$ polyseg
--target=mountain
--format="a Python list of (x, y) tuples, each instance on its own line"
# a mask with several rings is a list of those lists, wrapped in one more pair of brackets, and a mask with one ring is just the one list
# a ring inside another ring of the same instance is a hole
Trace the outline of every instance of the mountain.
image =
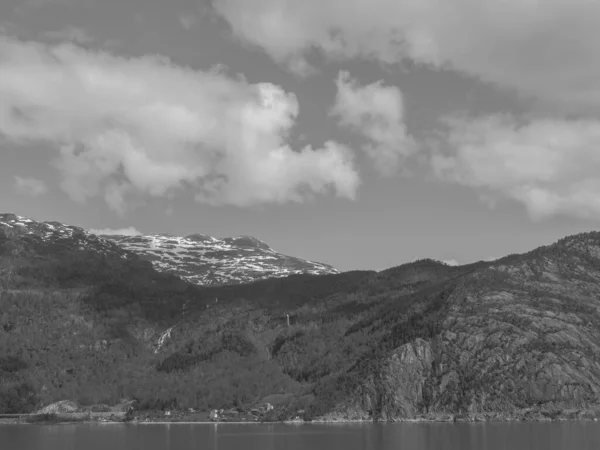
[(218, 239), (202, 234), (193, 234), (186, 237), (180, 237), (167, 234), (140, 236), (104, 235), (95, 236), (83, 228), (67, 225), (57, 222), (39, 222), (13, 214), (0, 214), (0, 226), (13, 233), (34, 235), (48, 242), (59, 243), (74, 239), (79, 242), (80, 247), (104, 253), (108, 251), (126, 255), (130, 252), (137, 254), (141, 259), (150, 261), (158, 271), (172, 273), (187, 281), (200, 285), (217, 285), (246, 283), (260, 279), (284, 277), (294, 274), (312, 274), (316, 275), (338, 273), (332, 266), (281, 254), (275, 251), (259, 239), (249, 236)]
[(202, 234), (194, 234), (184, 237), (163, 234), (143, 236), (121, 236), (105, 235), (100, 237), (114, 241), (123, 248), (138, 254), (144, 259), (151, 261), (157, 270), (173, 273), (190, 282), (201, 285), (216, 285), (244, 283), (267, 278), (282, 277), (302, 273), (319, 275), (324, 274), (337, 273), (336, 269), (328, 265), (280, 254), (258, 239), (250, 236), (219, 239)]
[[(25, 233), (23, 225), (9, 225), (3, 216), (0, 227), (0, 413), (27, 412), (58, 400), (69, 399), (84, 404), (117, 404), (123, 398), (136, 398), (141, 409), (235, 408), (248, 409), (267, 401), (275, 407), (264, 419), (355, 420), (391, 421), (418, 418), (441, 420), (530, 419), (600, 417), (600, 232), (578, 234), (523, 254), (462, 266), (451, 266), (427, 258), (379, 272), (361, 271), (320, 275), (300, 274), (235, 285), (199, 286), (158, 270), (149, 262), (107, 240), (73, 231), (74, 238), (62, 238), (63, 233), (32, 225), (36, 233)], [(94, 241), (107, 247), (103, 252), (96, 251)]]
[(81, 250), (91, 250), (103, 255), (110, 255), (123, 258), (131, 258), (131, 254), (121, 249), (121, 247), (112, 242), (100, 238), (88, 232), (82, 228), (63, 224), (58, 222), (39, 222), (20, 216), (8, 213), (2, 213), (0, 216), (0, 229), (7, 238), (16, 237), (37, 240), (39, 244), (43, 244), (50, 249), (54, 247), (72, 247)]
[(566, 238), (554, 244), (520, 255), (511, 255), (487, 265), (483, 264), (462, 276), (431, 285), (400, 303), (394, 304), (365, 321), (354, 324), (345, 334), (346, 339), (357, 333), (380, 337), (376, 350), (342, 376), (360, 376), (361, 381), (354, 382), (352, 394), (330, 404), (329, 416), (391, 420), (425, 413), (450, 414), (462, 413), (483, 417), (523, 416), (542, 417), (568, 410), (576, 417), (584, 409), (599, 406), (600, 399), (600, 233), (587, 233)]

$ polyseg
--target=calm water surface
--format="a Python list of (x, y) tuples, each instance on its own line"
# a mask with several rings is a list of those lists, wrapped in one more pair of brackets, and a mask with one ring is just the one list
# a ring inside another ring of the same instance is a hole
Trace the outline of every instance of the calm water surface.
[(600, 450), (600, 422), (565, 422), (558, 423), (416, 424), (275, 425), (195, 424), (104, 424), (43, 426), (37, 425), (0, 425), (0, 449), (5, 450), (218, 450), (337, 450), (379, 450), (396, 449), (419, 450)]

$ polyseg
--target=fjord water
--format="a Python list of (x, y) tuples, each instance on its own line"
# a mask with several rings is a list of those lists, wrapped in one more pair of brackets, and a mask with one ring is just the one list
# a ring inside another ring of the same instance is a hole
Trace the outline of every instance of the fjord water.
[(40, 425), (12, 425), (0, 426), (0, 448), (10, 450), (248, 450), (386, 450), (390, 449), (429, 450), (600, 450), (600, 422), (566, 422), (532, 423), (486, 423), (466, 424), (432, 423), (309, 425), (257, 424), (97, 424), (44, 426)]

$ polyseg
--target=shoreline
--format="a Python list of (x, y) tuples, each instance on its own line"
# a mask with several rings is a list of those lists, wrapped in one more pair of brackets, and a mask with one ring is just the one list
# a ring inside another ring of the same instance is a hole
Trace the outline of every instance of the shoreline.
[(58, 420), (41, 420), (27, 421), (28, 416), (24, 415), (18, 418), (10, 418), (0, 419), (0, 425), (53, 425), (88, 424), (108, 425), (106, 424), (163, 425), (179, 424), (186, 425), (269, 425), (277, 424), (294, 425), (312, 425), (378, 424), (421, 423), (489, 423), (534, 422), (560, 422), (585, 421), (596, 422), (600, 421), (600, 409), (592, 409), (590, 410), (573, 410), (556, 412), (533, 410), (529, 410), (511, 413), (440, 414), (407, 418), (396, 418), (385, 421), (368, 419), (320, 418), (310, 421), (299, 419), (275, 421), (226, 421), (192, 420), (181, 418), (181, 420), (134, 420), (91, 420), (87, 419), (71, 420), (64, 416)]
[(36, 423), (29, 423), (21, 421), (0, 421), (0, 427), (5, 426), (23, 425), (30, 426), (52, 426), (75, 425), (175, 425), (218, 425), (222, 426), (229, 425), (292, 425), (296, 426), (325, 425), (376, 425), (423, 424), (479, 424), (483, 425), (492, 423), (496, 424), (505, 423), (529, 423), (536, 422), (540, 423), (563, 422), (598, 422), (600, 419), (578, 418), (572, 419), (556, 419), (538, 420), (534, 419), (522, 420), (517, 419), (497, 420), (473, 421), (447, 421), (408, 419), (383, 422), (381, 421), (363, 421), (353, 420), (343, 421), (339, 420), (335, 421), (290, 421), (268, 422), (205, 422), (197, 421), (149, 422), (140, 422), (130, 421), (126, 422), (110, 421), (105, 422), (91, 421), (38, 422)]

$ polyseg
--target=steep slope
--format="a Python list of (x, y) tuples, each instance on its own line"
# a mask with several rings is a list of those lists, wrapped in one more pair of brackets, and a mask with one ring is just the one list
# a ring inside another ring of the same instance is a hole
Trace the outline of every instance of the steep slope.
[[(198, 375), (193, 373), (174, 376), (155, 370), (163, 355), (156, 352), (169, 336), (168, 330), (183, 321), (189, 311), (194, 311), (196, 318), (215, 324), (236, 309), (235, 303), (223, 311), (212, 307), (213, 293), (166, 273), (157, 272), (150, 263), (112, 243), (76, 229), (69, 231), (52, 224), (36, 224), (11, 215), (3, 215), (0, 222), (0, 397), (0, 414), (28, 412), (58, 400), (69, 398), (84, 404), (117, 403), (125, 396), (138, 398), (144, 407), (157, 408), (171, 406), (178, 395), (187, 395), (186, 386), (194, 386), (196, 391), (189, 400), (206, 408), (231, 404), (233, 398), (253, 400), (256, 395), (263, 396), (275, 390), (293, 389), (294, 381), (280, 372), (276, 364), (250, 361), (244, 366), (233, 356), (206, 363), (201, 385), (197, 385)], [(227, 391), (227, 382), (242, 377), (246, 384), (231, 393)]]
[[(284, 372), (303, 386), (281, 414), (285, 417), (304, 410), (305, 419), (323, 417), (329, 420), (401, 420), (418, 416), (434, 418), (444, 414), (486, 418), (545, 418), (571, 409), (572, 418), (600, 405), (600, 233), (588, 233), (567, 238), (523, 255), (512, 255), (494, 262), (452, 268), (428, 259), (377, 273), (357, 273), (357, 285), (348, 278), (331, 293), (306, 280), (305, 292), (312, 292), (304, 302), (288, 302), (287, 315), (268, 300), (270, 292), (246, 296), (255, 306), (261, 302), (264, 314), (250, 308), (244, 317), (234, 315), (226, 325), (265, 345), (267, 357), (277, 362)], [(165, 355), (160, 371), (189, 371), (218, 349), (200, 327), (182, 326), (177, 337), (164, 349)], [(338, 276), (328, 276), (318, 281), (335, 283)], [(300, 284), (296, 283), (287, 296), (297, 295)], [(275, 290), (282, 302), (287, 300), (282, 292)], [(289, 327), (284, 316), (291, 318)], [(247, 319), (253, 326), (243, 325)]]
[(294, 274), (311, 274), (318, 275), (338, 272), (334, 268), (328, 265), (280, 254), (258, 239), (248, 236), (219, 239), (201, 234), (194, 234), (186, 237), (167, 235), (135, 236), (100, 236), (103, 238), (112, 240), (125, 249), (136, 253), (144, 259), (151, 261), (157, 270), (173, 273), (190, 282), (201, 285), (217, 285), (243, 283), (269, 278), (284, 277)]
[(385, 315), (353, 328), (351, 333), (364, 332), (381, 336), (377, 351), (366, 356), (351, 372), (357, 380), (343, 396), (329, 416), (394, 420), (427, 413), (503, 414), (508, 417), (533, 407), (541, 411), (597, 407), (600, 403), (600, 233), (589, 233), (570, 237), (523, 255), (512, 255), (459, 279), (445, 283), (387, 311)]
[[(539, 418), (548, 416), (577, 417), (600, 405), (600, 232), (575, 235), (524, 254), (463, 266), (449, 266), (434, 260), (421, 260), (379, 272), (365, 271), (323, 275), (302, 274), (235, 285), (199, 287), (166, 273), (157, 272), (152, 264), (110, 242), (84, 233), (51, 237), (43, 230), (30, 233), (3, 216), (0, 226), (0, 379), (0, 411), (23, 411), (64, 398), (85, 402), (115, 403), (124, 397), (135, 397), (143, 408), (248, 408), (264, 400), (276, 405), (269, 419), (284, 419), (299, 415), (307, 419), (400, 420), (417, 417)], [(94, 245), (107, 246), (104, 252), (97, 251)]]

